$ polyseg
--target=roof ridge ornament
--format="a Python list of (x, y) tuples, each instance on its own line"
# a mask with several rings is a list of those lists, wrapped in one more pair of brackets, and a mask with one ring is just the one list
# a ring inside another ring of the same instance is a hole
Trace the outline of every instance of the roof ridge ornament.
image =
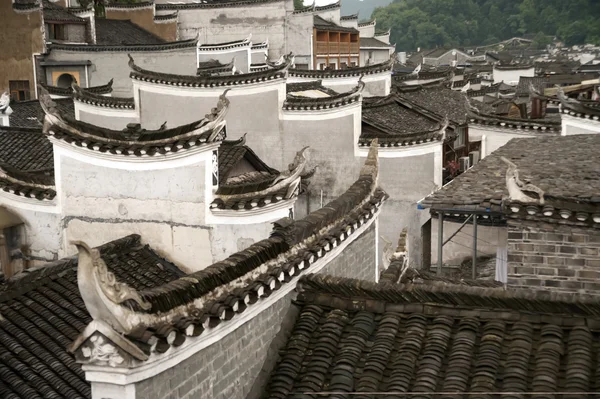
[[(523, 182), (519, 177), (519, 171), (517, 165), (512, 162), (505, 157), (501, 157), (501, 160), (509, 166), (506, 173), (506, 183), (509, 194), (509, 200), (524, 203), (538, 203), (542, 205), (544, 204), (544, 191), (538, 187), (530, 183)], [(538, 194), (539, 199), (534, 198), (526, 194), (525, 191), (533, 192)]]
[(131, 300), (136, 302), (142, 309), (147, 310), (151, 309), (151, 304), (144, 300), (136, 290), (125, 283), (118, 282), (114, 274), (108, 270), (107, 266), (102, 258), (98, 249), (90, 247), (82, 241), (75, 241), (71, 243), (77, 247), (78, 251), (77, 282), (85, 305), (93, 320), (102, 320), (118, 331), (128, 331), (129, 323), (121, 305), (124, 301)]
[(10, 101), (11, 100), (9, 95), (7, 91), (4, 91), (0, 97), (0, 113), (4, 113), (9, 109)]

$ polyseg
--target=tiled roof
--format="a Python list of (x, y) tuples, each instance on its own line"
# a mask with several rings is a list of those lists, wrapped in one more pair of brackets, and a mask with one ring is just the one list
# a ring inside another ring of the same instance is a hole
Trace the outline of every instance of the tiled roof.
[(363, 126), (358, 145), (369, 145), (374, 138), (379, 138), (379, 146), (402, 146), (433, 141), (441, 139), (439, 122), (402, 104), (395, 94), (385, 97), (363, 98), (362, 118)]
[(319, 30), (338, 31), (344, 32), (359, 33), (357, 29), (350, 27), (346, 27), (338, 25), (330, 21), (328, 21), (318, 15), (314, 15), (314, 27)]
[(289, 111), (305, 111), (331, 109), (342, 107), (355, 103), (361, 100), (362, 96), (362, 92), (365, 86), (363, 82), (359, 80), (359, 84), (355, 88), (348, 92), (332, 94), (321, 97), (310, 97), (288, 93), (287, 97), (282, 108)]
[(220, 97), (216, 107), (202, 119), (191, 123), (172, 128), (167, 128), (163, 126), (157, 130), (142, 130), (139, 124), (129, 124), (126, 129), (118, 131), (99, 127), (76, 119), (63, 113), (58, 109), (46, 90), (40, 87), (40, 101), (46, 113), (52, 115), (53, 124), (44, 125), (44, 133), (75, 146), (98, 152), (137, 157), (163, 155), (180, 151), (186, 151), (192, 148), (221, 141), (224, 135), (224, 119), (230, 103), (226, 96), (227, 91)]
[(364, 37), (360, 39), (360, 47), (363, 48), (393, 48), (394, 46), (390, 44), (387, 44), (375, 38)]
[(526, 77), (522, 76), (519, 78), (519, 82), (516, 89), (516, 96), (528, 96), (530, 93), (530, 85), (532, 85), (535, 90), (539, 92), (543, 93), (548, 84), (548, 79), (545, 77)]
[[(142, 324), (132, 323), (133, 319), (122, 320), (121, 327), (115, 326), (126, 338), (150, 343), (139, 345), (144, 354), (137, 359), (143, 360), (158, 351), (163, 352), (171, 346), (179, 346), (187, 339), (201, 335), (205, 329), (212, 328), (229, 320), (249, 308), (262, 297), (268, 295), (295, 280), (304, 269), (310, 269), (314, 262), (323, 257), (372, 219), (388, 195), (377, 187), (378, 173), (377, 147), (373, 147), (357, 180), (343, 195), (299, 221), (286, 218), (277, 221), (270, 237), (254, 244), (222, 261), (160, 287), (142, 290), (120, 302), (113, 301), (114, 311), (122, 315), (122, 310), (127, 309), (137, 315), (135, 320), (145, 320)], [(80, 267), (89, 269), (97, 260), (85, 246), (80, 245)], [(77, 351), (90, 335), (86, 335), (71, 349)], [(175, 338), (167, 341), (167, 334)], [(81, 261), (82, 256), (87, 259), (85, 264)], [(161, 318), (155, 318), (160, 312)]]
[(42, 200), (52, 200), (56, 194), (54, 187), (54, 173), (53, 150), (52, 145), (42, 133), (40, 128), (31, 129), (8, 127), (0, 127), (0, 189), (15, 195)]
[(37, 0), (14, 0), (14, 1), (12, 5), (14, 10), (25, 11), (29, 11), (39, 9), (41, 1)]
[(447, 117), (453, 123), (459, 125), (466, 123), (466, 98), (464, 94), (458, 91), (455, 91), (442, 85), (428, 87), (419, 87), (415, 89), (397, 87), (397, 93), (400, 98), (420, 107), (428, 110), (441, 117)]
[(302, 392), (309, 398), (313, 392), (329, 392), (331, 397), (345, 397), (351, 392), (370, 397), (369, 392), (395, 392), (390, 397), (404, 397), (399, 392), (422, 393), (422, 397), (432, 397), (431, 393), (447, 393), (444, 398), (465, 397), (464, 392), (481, 392), (481, 398), (489, 392), (507, 392), (506, 397), (528, 397), (523, 392), (566, 392), (588, 392), (600, 390), (600, 367), (595, 359), (600, 355), (600, 305), (596, 300), (565, 295), (518, 293), (486, 288), (447, 286), (409, 286), (385, 283), (380, 284), (318, 275), (301, 277), (297, 302), (300, 309), (299, 315), (266, 387), (264, 397), (279, 399), (299, 397)]
[(291, 63), (291, 57), (286, 57), (283, 63), (274, 66), (268, 70), (225, 76), (197, 76), (179, 75), (152, 71), (144, 69), (136, 65), (131, 57), (129, 65), (132, 70), (130, 74), (131, 78), (137, 80), (172, 86), (199, 87), (222, 87), (235, 85), (254, 84), (284, 78)]
[(96, 36), (96, 45), (141, 45), (162, 44), (166, 42), (159, 37), (147, 31), (129, 20), (115, 20), (100, 18), (95, 18)]
[(201, 62), (198, 63), (197, 74), (199, 76), (223, 75), (232, 74), (235, 69), (234, 60), (227, 64), (223, 64), (217, 60), (212, 59), (207, 61)]
[(574, 136), (561, 136), (514, 139), (482, 160), (467, 171), (439, 190), (422, 200), (421, 205), (435, 209), (453, 209), (467, 211), (483, 211), (502, 212), (502, 199), (508, 195), (505, 177), (508, 165), (502, 161), (501, 156), (506, 158), (518, 166), (520, 180), (529, 182), (543, 190), (547, 201), (555, 200), (597, 207), (600, 202), (600, 171), (597, 164), (597, 154), (600, 150), (600, 135), (576, 135)]
[[(69, 97), (73, 95), (73, 89), (70, 87), (62, 87), (50, 86), (43, 84), (42, 85), (51, 95), (55, 95)], [(109, 94), (113, 91), (112, 87), (113, 83), (113, 78), (107, 84), (98, 86), (83, 88), (81, 89), (87, 92), (95, 94)]]
[(322, 85), (322, 80), (315, 80), (315, 81), (295, 83), (286, 83), (286, 90), (288, 94), (292, 93), (315, 90), (320, 91), (331, 96), (334, 96), (340, 93), (333, 90)]
[(53, 169), (54, 165), (52, 144), (42, 133), (41, 128), (37, 129), (6, 127), (0, 127), (0, 162), (11, 167), (21, 171), (28, 172)]
[(251, 148), (245, 145), (240, 141), (229, 141), (227, 140), (222, 142), (219, 148), (219, 156), (218, 160), (219, 168), (219, 178), (222, 182), (226, 182), (229, 177), (233, 177), (232, 173), (239, 164), (240, 162), (244, 161), (251, 165), (256, 172), (265, 173), (275, 176), (279, 174), (278, 171), (270, 167), (263, 161), (258, 156)]
[[(559, 118), (555, 118), (552, 114), (547, 114), (545, 118), (527, 119), (527, 105), (523, 103), (514, 105), (521, 108), (520, 111), (525, 117), (521, 118), (497, 115), (492, 114), (495, 111), (485, 111), (473, 108), (467, 112), (467, 119), (470, 123), (474, 123), (482, 125), (494, 125), (501, 128), (513, 129), (517, 129), (530, 134), (547, 134), (556, 135), (561, 133), (561, 122)], [(503, 107), (507, 112), (514, 102), (498, 102), (495, 113), (501, 112)], [(473, 100), (472, 104), (477, 103), (481, 109), (482, 107), (479, 102)]]
[(156, 4), (156, 10), (176, 10), (187, 9), (210, 8), (215, 8), (236, 7), (240, 8), (268, 3), (279, 2), (283, 0), (203, 0), (202, 2), (192, 3), (188, 3)]
[(76, 85), (73, 85), (73, 98), (77, 101), (100, 107), (119, 109), (134, 109), (135, 105), (134, 98), (124, 98), (120, 97), (106, 96), (92, 92), (82, 88), (80, 88)]
[(390, 60), (382, 63), (361, 67), (350, 68), (335, 70), (305, 70), (291, 69), (288, 74), (293, 77), (297, 77), (313, 79), (317, 80), (321, 79), (342, 78), (357, 76), (376, 74), (386, 72), (391, 72), (394, 64), (394, 59), (390, 57)]
[[(32, 271), (26, 271), (0, 286), (0, 332), (2, 336), (0, 343), (0, 398), (91, 398), (91, 388), (85, 377), (80, 365), (76, 363), (73, 355), (67, 352), (67, 348), (91, 320), (81, 297), (77, 282), (77, 257), (60, 260)], [(139, 289), (156, 287), (185, 275), (176, 266), (162, 259), (150, 247), (141, 245), (139, 236), (129, 236), (98, 247), (109, 270), (115, 274), (117, 279)]]
[[(40, 128), (42, 127), (45, 115), (41, 106), (38, 100), (30, 100), (28, 101), (11, 103), (11, 108), (13, 111), (9, 118), (10, 124), (11, 127), (34, 128)], [(56, 99), (54, 100), (58, 107), (63, 113), (74, 117), (74, 106), (72, 98), (65, 98), (63, 99)]]
[(85, 24), (86, 20), (70, 13), (67, 9), (57, 4), (53, 3), (49, 1), (43, 1), (43, 15), (45, 23), (49, 23), (58, 22), (74, 24)]

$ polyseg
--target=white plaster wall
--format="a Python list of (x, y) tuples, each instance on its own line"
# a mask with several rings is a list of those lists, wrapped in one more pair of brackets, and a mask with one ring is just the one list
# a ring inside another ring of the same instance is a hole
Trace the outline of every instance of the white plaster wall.
[(268, 222), (256, 224), (244, 225), (239, 224), (225, 225), (220, 225), (210, 231), (210, 239), (213, 258), (217, 261), (222, 260), (235, 253), (245, 249), (255, 243), (264, 239), (268, 238), (273, 228), (272, 223), (273, 222)]
[(209, 237), (209, 229), (205, 224), (205, 166), (203, 162), (178, 168), (144, 171), (138, 171), (109, 168), (83, 162), (61, 154), (58, 161), (60, 165), (57, 180), (59, 200), (63, 210), (61, 256), (73, 254), (76, 250), (67, 243), (75, 239), (83, 240), (93, 246), (134, 233), (141, 234), (144, 241), (156, 249), (160, 254), (169, 258), (189, 270), (198, 270), (211, 264), (213, 260)]
[[(92, 64), (88, 69), (89, 75), (89, 86), (105, 85), (110, 79), (114, 79), (113, 90), (113, 97), (132, 97), (132, 82), (129, 76), (131, 71), (128, 65), (129, 59), (126, 51), (103, 52), (90, 51), (86, 52), (74, 51), (52, 50), (47, 57), (48, 60), (65, 61), (77, 61), (90, 60)], [(197, 58), (195, 46), (190, 48), (170, 50), (139, 52), (131, 51), (130, 53), (138, 66), (154, 71), (195, 76), (197, 68)]]
[(389, 60), (392, 53), (394, 49), (384, 48), (372, 49), (364, 48), (366, 49), (361, 48), (360, 53), (360, 65), (361, 67), (366, 65), (367, 61), (369, 61), (369, 54), (372, 53), (373, 57), (370, 62), (370, 64), (375, 64), (382, 63)]
[(561, 114), (562, 122), (562, 135), (591, 134), (595, 134), (600, 133), (600, 121), (590, 119), (586, 119), (578, 117), (574, 117), (566, 114)]
[(358, 29), (360, 33), (360, 37), (374, 37), (375, 35), (376, 30), (376, 26), (377, 25), (373, 24), (371, 25), (363, 26), (359, 26)]
[[(16, 196), (7, 193), (8, 198), (0, 197), (0, 205), (16, 215), (24, 222), (24, 237), (21, 237), (21, 245), (27, 247), (28, 251), (27, 255), (31, 256), (33, 261), (31, 265), (59, 259), (60, 216), (56, 212), (48, 211), (39, 210), (26, 209), (23, 205), (9, 199), (11, 197), (16, 200)], [(33, 201), (27, 201), (35, 206), (39, 206)]]
[(309, 59), (309, 69), (313, 69), (313, 63), (312, 59), (313, 51), (313, 13), (303, 13), (301, 14), (293, 14), (289, 16), (287, 27), (287, 31), (288, 51), (292, 51), (296, 57), (296, 63), (303, 63), (303, 60)]
[(79, 102), (75, 101), (75, 111), (76, 119), (88, 123), (105, 128), (115, 130), (122, 130), (126, 128), (127, 124), (132, 123), (139, 123), (139, 119), (136, 110), (116, 110), (108, 108), (90, 106), (86, 105), (81, 106)]
[[(521, 138), (536, 137), (536, 133), (526, 133), (522, 130), (502, 128), (495, 128), (491, 126), (486, 126), (471, 124), (468, 128), (470, 142), (478, 141), (482, 141), (482, 153), (480, 154), (480, 158), (484, 158), (504, 145), (514, 138)], [(543, 133), (537, 133), (538, 137), (545, 134)]]
[[(206, 62), (212, 60), (216, 60), (224, 64), (228, 64), (234, 60), (234, 65), (237, 70), (242, 73), (248, 73), (251, 61), (251, 55), (250, 53), (251, 49), (249, 44), (248, 46), (241, 48), (234, 48), (221, 51), (198, 51), (198, 62)], [(262, 61), (264, 63), (264, 56)]]
[(493, 69), (493, 77), (494, 83), (504, 82), (505, 84), (512, 85), (517, 85), (519, 81), (520, 77), (535, 77), (535, 69), (536, 68), (532, 67), (528, 69), (508, 70), (500, 70), (496, 68)]
[(194, 38), (199, 33), (201, 43), (220, 43), (229, 42), (246, 38), (251, 34), (253, 42), (262, 42), (268, 39), (270, 44), (269, 53), (272, 58), (285, 54), (287, 50), (286, 46), (285, 29), (287, 13), (285, 9), (291, 6), (293, 11), (293, 5), (291, 0), (263, 3), (250, 6), (243, 5), (219, 8), (189, 9), (179, 10), (178, 23), (179, 37), (183, 39)]

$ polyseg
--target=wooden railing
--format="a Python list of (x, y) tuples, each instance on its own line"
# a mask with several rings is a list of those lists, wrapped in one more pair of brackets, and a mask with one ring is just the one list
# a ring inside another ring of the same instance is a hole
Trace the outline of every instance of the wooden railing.
[(359, 54), (359, 43), (350, 43), (326, 42), (316, 42), (316, 55), (349, 54)]

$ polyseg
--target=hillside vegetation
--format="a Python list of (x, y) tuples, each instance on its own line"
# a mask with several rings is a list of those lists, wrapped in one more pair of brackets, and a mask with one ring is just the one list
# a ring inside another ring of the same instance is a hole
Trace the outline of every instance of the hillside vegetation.
[(517, 36), (531, 36), (538, 47), (543, 47), (555, 37), (568, 45), (588, 43), (600, 44), (600, 0), (395, 0), (392, 4), (375, 9), (372, 17), (377, 19), (377, 30), (392, 29), (391, 42), (397, 44), (398, 51), (411, 51), (419, 48), (434, 48), (438, 46), (462, 47), (491, 44)]

